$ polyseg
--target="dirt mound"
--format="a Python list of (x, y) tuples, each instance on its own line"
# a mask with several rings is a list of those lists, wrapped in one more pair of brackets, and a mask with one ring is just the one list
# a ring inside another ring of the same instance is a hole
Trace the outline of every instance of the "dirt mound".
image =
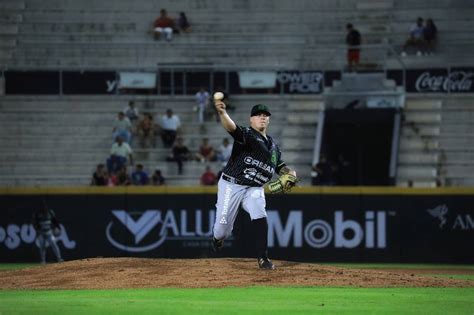
[(474, 287), (474, 281), (467, 281), (420, 276), (404, 271), (386, 271), (363, 269), (349, 269), (315, 264), (280, 261), (274, 261), (278, 270), (270, 271), (259, 270), (254, 259), (227, 258), (215, 259), (152, 259), (130, 258), (98, 258), (96, 259), (86, 259), (17, 270), (0, 271), (0, 289), (96, 289), (177, 287), (184, 288), (267, 285), (276, 286), (345, 286), (368, 287)]

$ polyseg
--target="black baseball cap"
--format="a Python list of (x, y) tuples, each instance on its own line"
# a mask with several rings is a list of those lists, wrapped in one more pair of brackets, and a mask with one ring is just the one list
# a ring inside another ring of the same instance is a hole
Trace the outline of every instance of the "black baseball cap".
[(251, 116), (255, 116), (259, 114), (264, 113), (268, 115), (269, 116), (271, 116), (271, 114), (267, 106), (263, 104), (258, 104), (254, 106), (253, 107), (251, 111)]

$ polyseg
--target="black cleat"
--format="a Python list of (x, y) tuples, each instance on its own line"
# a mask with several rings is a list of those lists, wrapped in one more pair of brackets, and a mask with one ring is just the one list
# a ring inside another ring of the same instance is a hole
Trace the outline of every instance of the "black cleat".
[(258, 258), (258, 265), (260, 269), (271, 270), (275, 270), (275, 266), (271, 261), (271, 260), (265, 257), (262, 257)]
[(213, 237), (212, 244), (212, 250), (215, 254), (216, 253), (220, 252), (223, 247), (224, 240), (218, 240), (214, 238)]

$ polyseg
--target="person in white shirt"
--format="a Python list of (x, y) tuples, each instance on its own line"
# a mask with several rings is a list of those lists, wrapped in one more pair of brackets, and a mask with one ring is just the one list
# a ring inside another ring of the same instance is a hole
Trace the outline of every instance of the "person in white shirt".
[(417, 56), (421, 56), (424, 45), (424, 31), (423, 18), (419, 17), (418, 18), (416, 22), (410, 29), (410, 37), (406, 42), (403, 48), (401, 55), (406, 57), (407, 53), (406, 52), (408, 47), (413, 46), (417, 49)]
[(167, 109), (166, 114), (162, 116), (159, 124), (161, 129), (161, 136), (163, 143), (164, 147), (168, 148), (172, 147), (181, 126), (181, 123), (179, 117), (173, 113), (172, 109)]
[(129, 101), (128, 106), (123, 109), (123, 111), (125, 115), (130, 121), (134, 126), (138, 121), (139, 115), (139, 113), (138, 109), (135, 105), (134, 101)]
[(197, 105), (198, 121), (201, 125), (204, 123), (204, 118), (205, 112), (209, 102), (209, 93), (203, 88), (205, 87), (201, 87), (199, 92), (196, 93), (195, 97)]
[(132, 133), (132, 125), (129, 119), (125, 115), (122, 111), (118, 113), (118, 118), (114, 121), (113, 128), (113, 137), (114, 141), (117, 137), (121, 137), (125, 142), (130, 144)]
[(119, 136), (118, 136), (115, 143), (111, 146), (110, 156), (107, 160), (107, 166), (109, 174), (114, 174), (124, 166), (127, 164), (127, 160), (133, 166), (133, 152), (129, 145), (123, 141), (123, 139)]
[(224, 138), (223, 141), (223, 143), (219, 146), (217, 156), (218, 161), (222, 162), (222, 163), (224, 167), (227, 163), (231, 155), (232, 151), (233, 145), (228, 142), (230, 141), (226, 138)]

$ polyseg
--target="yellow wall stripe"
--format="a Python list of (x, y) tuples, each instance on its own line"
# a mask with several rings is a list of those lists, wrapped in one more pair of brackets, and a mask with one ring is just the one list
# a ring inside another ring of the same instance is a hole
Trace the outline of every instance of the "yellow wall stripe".
[[(187, 187), (177, 186), (147, 186), (143, 187), (137, 186), (129, 186), (127, 187), (26, 187), (22, 188), (4, 187), (0, 187), (0, 195), (36, 195), (47, 194), (52, 195), (56, 194), (71, 195), (85, 194), (102, 195), (125, 194), (215, 194), (218, 188), (214, 186), (191, 186)], [(345, 194), (352, 195), (356, 194), (365, 195), (474, 195), (474, 187), (454, 187), (432, 188), (414, 188), (392, 187), (334, 187), (308, 186), (306, 187), (295, 187), (291, 194), (311, 194), (334, 195), (341, 195)]]

